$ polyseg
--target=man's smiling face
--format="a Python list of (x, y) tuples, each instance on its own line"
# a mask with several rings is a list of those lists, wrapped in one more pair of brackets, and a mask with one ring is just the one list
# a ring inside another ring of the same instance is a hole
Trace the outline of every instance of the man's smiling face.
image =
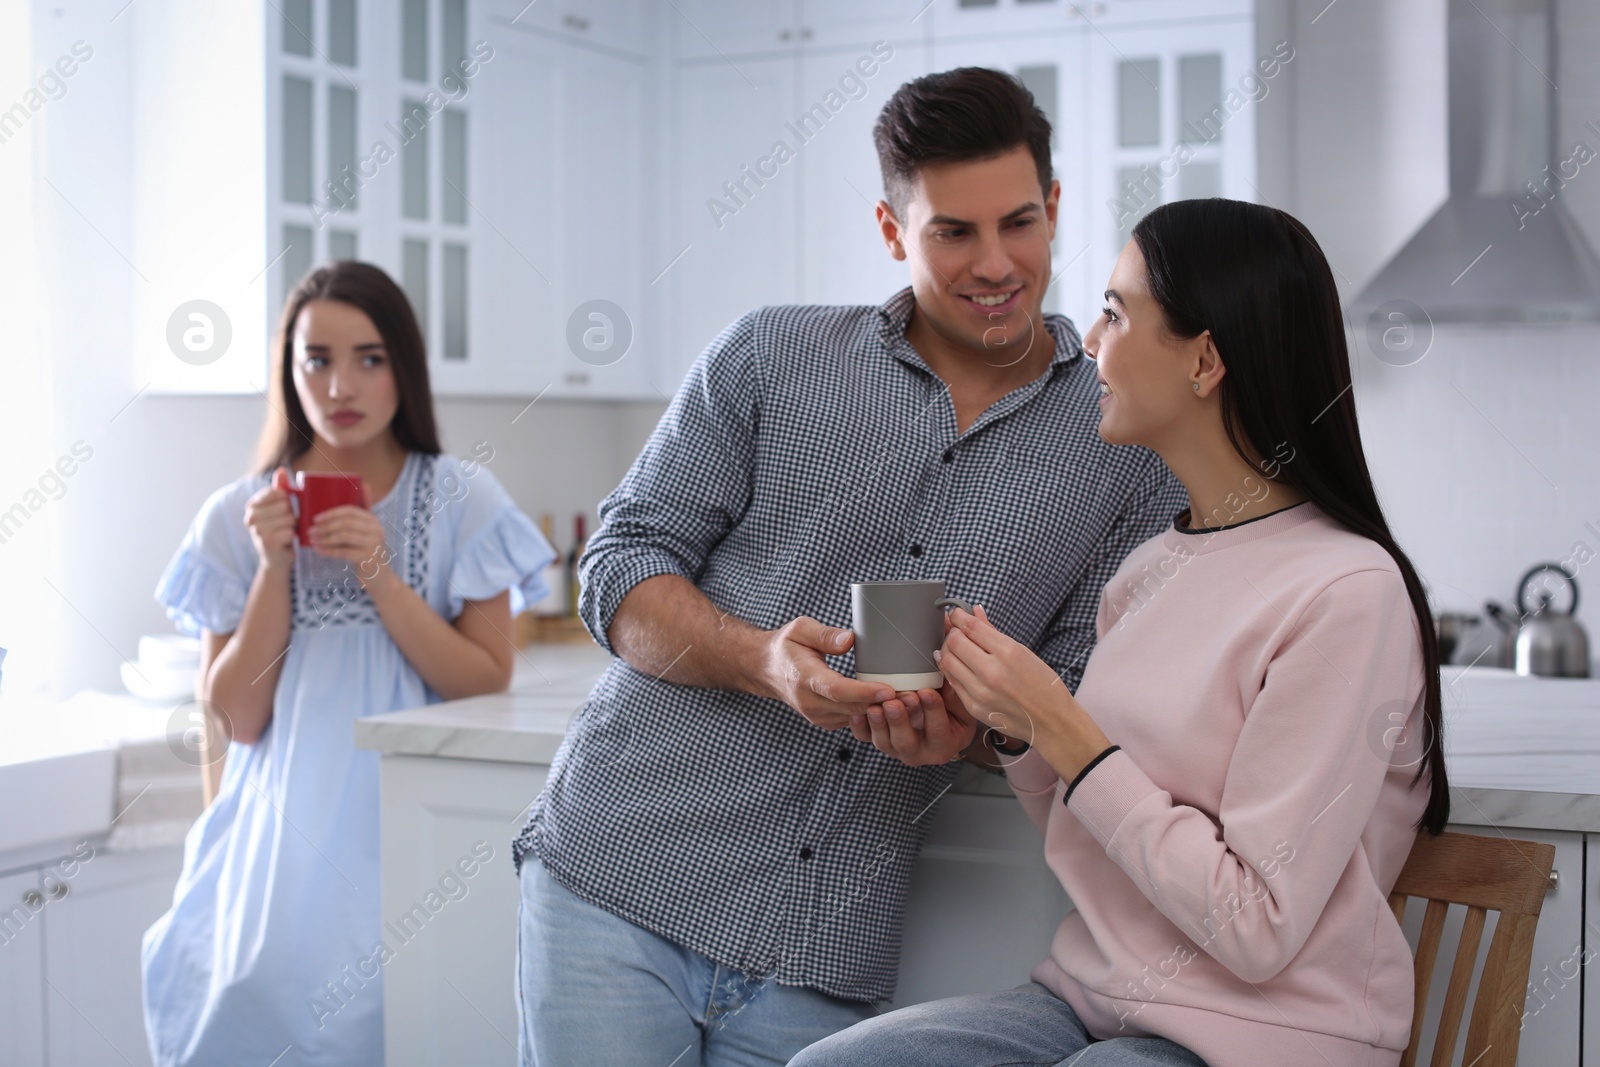
[(917, 312), (931, 330), (952, 347), (986, 353), (985, 360), (1001, 365), (1019, 361), (1035, 333), (1042, 333), (1041, 306), (1050, 278), (1050, 245), (1056, 222), (1060, 183), (1052, 181), (1048, 194), (1041, 189), (1033, 155), (1021, 145), (991, 159), (926, 165), (917, 172), (898, 227), (884, 225), (894, 258), (908, 259)]

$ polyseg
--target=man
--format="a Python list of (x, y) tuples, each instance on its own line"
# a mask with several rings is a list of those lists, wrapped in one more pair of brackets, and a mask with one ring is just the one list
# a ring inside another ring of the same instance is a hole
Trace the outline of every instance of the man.
[[(912, 284), (881, 307), (766, 307), (739, 318), (703, 352), (622, 485), (601, 504), (601, 524), (582, 562), (581, 614), (596, 640), (619, 656), (577, 715), (514, 851), (523, 885), (518, 977), (524, 1062), (542, 1066), (784, 1063), (804, 1045), (866, 1017), (893, 992), (908, 875), (954, 764), (909, 767), (852, 736), (851, 719), (880, 721), (891, 690), (852, 678), (849, 582), (944, 578), (951, 595), (982, 603), (996, 624), (1037, 651), (1075, 689), (1091, 645), (1100, 591), (1130, 549), (1167, 526), (1188, 501), (1154, 453), (1109, 447), (1098, 438), (1098, 375), (1067, 318), (1042, 315), (1060, 185), (1051, 178), (1048, 122), (1015, 78), (970, 67), (909, 82), (887, 103), (874, 131), (886, 188), (876, 213), (889, 253), (909, 264)], [(974, 731), (940, 715), (909, 722), (899, 704), (887, 723), (925, 750), (956, 750)], [(967, 752), (984, 762), (981, 738)]]

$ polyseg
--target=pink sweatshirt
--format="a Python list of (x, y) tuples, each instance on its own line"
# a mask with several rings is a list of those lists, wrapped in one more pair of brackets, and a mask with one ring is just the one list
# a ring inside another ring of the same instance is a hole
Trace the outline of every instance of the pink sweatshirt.
[(1412, 754), (1420, 748), (1422, 671), (1419, 627), (1397, 567), (1381, 546), (1341, 527), (1310, 501), (1227, 530), (1196, 532), (1167, 531), (1134, 549), (1103, 592), (1094, 649), (1076, 696), (1119, 750), (1092, 766), (1062, 804), (1068, 785), (1032, 750), (1008, 771), (1009, 782), (1046, 839), (1046, 858), (1075, 905), (1032, 977), (1071, 1005), (1095, 1038), (1158, 1035), (1188, 1047), (1214, 1067), (1395, 1066), (1409, 1036), (1413, 1000), (1412, 955), (1385, 899), (1407, 857), (1429, 795), (1427, 775), (1412, 787), (1416, 756), (1390, 756), (1404, 726)]

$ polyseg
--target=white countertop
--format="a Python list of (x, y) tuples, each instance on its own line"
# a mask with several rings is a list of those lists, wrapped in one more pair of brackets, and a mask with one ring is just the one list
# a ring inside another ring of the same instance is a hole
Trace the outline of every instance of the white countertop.
[(0, 819), (0, 870), (61, 851), (62, 843), (91, 838), (114, 851), (178, 845), (203, 807), (201, 771), (184, 750), (185, 715), (172, 705), (147, 703), (129, 695), (86, 690), (63, 701), (9, 697), (0, 704), (0, 810), (12, 817)]
[(420, 755), (519, 763), (547, 764), (552, 760), (572, 717), (613, 658), (596, 644), (534, 644), (519, 650), (510, 687), (506, 692), (439, 703), (421, 708), (358, 719), (355, 724), (355, 746), (395, 754)]
[(1477, 825), (1600, 832), (1600, 679), (1521, 678), (1508, 670), (1449, 667), (1443, 673), (1447, 768), (1452, 782), (1452, 821)]
[[(1443, 671), (1446, 751), (1452, 786), (1452, 821), (1464, 824), (1600, 832), (1600, 680), (1524, 678), (1499, 669), (1447, 667)], [(612, 658), (595, 645), (534, 645), (522, 651), (509, 692), (368, 718), (356, 723), (356, 745), (388, 753), (542, 764), (551, 761), (571, 718)], [(975, 779), (976, 792), (994, 792)]]
[[(8, 704), (0, 718), (0, 810), (29, 813), (27, 818), (6, 820), (9, 831), (0, 834), (0, 854), (37, 842), (105, 832), (124, 848), (174, 843), (200, 811), (200, 770), (185, 760), (171, 708), (146, 705), (126, 695), (85, 692), (47, 709)], [(1505, 670), (1451, 668), (1444, 670), (1445, 737), (1452, 787), (1452, 820), (1463, 824), (1600, 832), (1600, 680), (1523, 679)], [(367, 718), (355, 723), (356, 745), (386, 753), (536, 764), (550, 763), (577, 709), (612, 659), (594, 644), (533, 645), (520, 651), (509, 691)], [(958, 790), (1009, 795), (1001, 778), (981, 774), (964, 776)]]

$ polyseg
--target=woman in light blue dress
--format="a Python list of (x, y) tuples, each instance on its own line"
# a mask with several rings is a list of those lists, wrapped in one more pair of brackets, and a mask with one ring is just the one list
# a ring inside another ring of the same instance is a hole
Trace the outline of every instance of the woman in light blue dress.
[[(504, 689), (512, 676), (512, 614), (546, 594), (541, 574), (554, 552), (488, 470), (494, 444), (480, 440), (466, 460), (440, 454), (421, 335), (406, 297), (381, 269), (344, 261), (309, 273), (287, 300), (274, 350), (269, 413), (257, 472), (220, 489), (207, 500), (161, 579), (156, 595), (180, 628), (202, 638), (201, 694), (215, 722), (231, 734), (218, 796), (189, 832), (173, 907), (146, 932), (143, 947), (145, 1017), (153, 1059), (160, 1067), (379, 1066), (383, 1063), (382, 970), (394, 947), (384, 944), (380, 900), (378, 756), (353, 747), (354, 719)], [(371, 509), (347, 504), (318, 515), (308, 546), (298, 544), (287, 475), (301, 470), (359, 474)]]

